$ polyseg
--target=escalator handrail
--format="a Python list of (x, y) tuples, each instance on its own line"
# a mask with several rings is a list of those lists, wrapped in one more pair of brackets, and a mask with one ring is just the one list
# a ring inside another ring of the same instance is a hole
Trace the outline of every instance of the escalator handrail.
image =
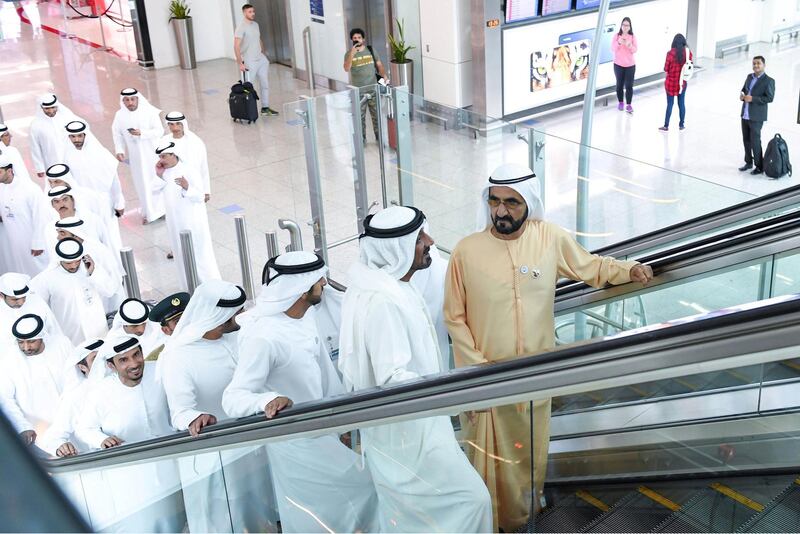
[[(713, 236), (686, 243), (636, 260), (640, 262), (651, 266), (656, 274), (670, 269), (671, 265), (683, 263), (711, 254), (763, 240), (780, 233), (800, 229), (800, 211), (795, 211), (769, 219), (755, 222), (744, 227), (738, 228)], [(596, 289), (583, 282), (564, 280), (557, 284), (555, 302), (570, 297), (574, 292), (585, 291), (602, 291), (602, 288)]]
[(745, 201), (741, 203), (706, 214), (612, 244), (593, 250), (593, 254), (616, 256), (631, 256), (647, 250), (651, 250), (655, 247), (670, 243), (722, 226), (736, 223), (766, 214), (777, 209), (799, 203), (800, 185), (795, 185)]
[[(459, 369), (444, 375), (298, 405), (284, 411), (269, 422), (264, 419), (263, 414), (225, 421), (205, 429), (199, 437), (193, 439), (185, 431), (154, 439), (72, 457), (44, 461), (50, 472), (68, 472), (112, 466), (122, 462), (142, 461), (161, 457), (167, 454), (178, 456), (225, 447), (241, 446), (255, 440), (326, 430), (352, 429), (362, 424), (393, 417), (409, 416), (490, 401), (515, 395), (524, 395), (550, 387), (553, 373), (575, 385), (597, 380), (601, 373), (640, 373), (630, 363), (631, 358), (645, 358), (648, 365), (661, 369), (718, 360), (718, 352), (694, 349), (704, 342), (716, 343), (721, 339), (730, 341), (724, 347), (734, 355), (747, 348), (744, 336), (751, 335), (758, 338), (758, 351), (795, 346), (800, 338), (800, 294), (768, 300), (648, 327), (565, 347), (533, 356), (502, 362)], [(625, 367), (613, 369), (607, 366), (615, 362)], [(586, 378), (580, 371), (592, 372), (592, 379)], [(540, 389), (528, 389), (532, 380)], [(663, 358), (668, 350), (671, 358)]]

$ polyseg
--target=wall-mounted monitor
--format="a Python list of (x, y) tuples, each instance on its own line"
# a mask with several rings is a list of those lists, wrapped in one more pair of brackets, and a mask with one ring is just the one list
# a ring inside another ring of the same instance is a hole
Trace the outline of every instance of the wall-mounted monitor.
[[(576, 4), (575, 9), (578, 10), (590, 9), (594, 8), (598, 8), (601, 0), (576, 0)], [(625, 0), (611, 0), (610, 3), (612, 4), (617, 3)]]
[(505, 7), (505, 23), (513, 23), (534, 18), (538, 16), (538, 10), (539, 0), (506, 0)]
[(542, 0), (542, 16), (552, 15), (568, 11), (572, 8), (572, 0)]
[(672, 37), (679, 32), (685, 32), (689, 0), (660, 0), (629, 5), (616, 4), (607, 17), (598, 42), (594, 42), (598, 14), (584, 11), (565, 16), (538, 19), (535, 23), (503, 28), (503, 116), (520, 115), (557, 102), (577, 97), (585, 93), (589, 70), (589, 61), (592, 51), (598, 52), (597, 88), (613, 88), (615, 81), (611, 44), (616, 36), (621, 16), (630, 16), (634, 22), (639, 40), (636, 55), (636, 79), (662, 74), (665, 57), (670, 48)]

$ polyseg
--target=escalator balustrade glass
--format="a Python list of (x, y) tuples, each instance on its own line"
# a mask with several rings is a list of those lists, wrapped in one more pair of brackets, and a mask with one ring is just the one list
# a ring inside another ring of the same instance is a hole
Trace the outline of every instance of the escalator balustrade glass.
[[(800, 299), (786, 298), (655, 326), (606, 339), (585, 342), (551, 353), (394, 386), (383, 391), (336, 398), (303, 411), (300, 405), (269, 423), (259, 416), (212, 426), (196, 440), (184, 435), (120, 447), (47, 464), (94, 530), (218, 531), (469, 531), (501, 529), (506, 532), (529, 529), (540, 510), (543, 517), (559, 504), (541, 486), (546, 477), (548, 485), (673, 472), (721, 472), (800, 465), (799, 379), (785, 363), (800, 348)], [(585, 489), (577, 499), (593, 508), (605, 502), (609, 514), (617, 501)], [(722, 486), (709, 487), (708, 499), (733, 498)], [(569, 398), (592, 399), (597, 405), (565, 405)], [(691, 502), (671, 493), (665, 500), (689, 507)], [(644, 490), (635, 502), (642, 506), (655, 495)], [(768, 508), (769, 499), (749, 497)], [(628, 392), (647, 394), (632, 401)], [(736, 518), (743, 525), (755, 515)]]

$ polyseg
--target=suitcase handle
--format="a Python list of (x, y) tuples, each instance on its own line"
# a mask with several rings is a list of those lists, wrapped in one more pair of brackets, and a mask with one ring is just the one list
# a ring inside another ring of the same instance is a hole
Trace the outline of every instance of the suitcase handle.
[(248, 77), (249, 70), (247, 69), (246, 69), (243, 71), (240, 70), (240, 81), (243, 83), (247, 82), (248, 80), (249, 82)]

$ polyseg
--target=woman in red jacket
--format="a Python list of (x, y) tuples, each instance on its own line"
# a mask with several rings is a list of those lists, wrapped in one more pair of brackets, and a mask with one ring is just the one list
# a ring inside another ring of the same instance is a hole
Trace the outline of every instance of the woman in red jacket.
[(687, 59), (687, 53), (689, 60), (693, 60), (692, 54), (688, 47), (686, 39), (683, 35), (679, 33), (673, 39), (672, 45), (670, 50), (667, 54), (664, 69), (666, 73), (665, 85), (665, 89), (667, 97), (667, 106), (664, 124), (659, 130), (664, 131), (668, 131), (670, 119), (674, 103), (675, 97), (677, 96), (679, 111), (679, 127), (682, 131), (685, 127), (685, 94), (687, 86), (687, 82), (681, 79), (681, 71)]

